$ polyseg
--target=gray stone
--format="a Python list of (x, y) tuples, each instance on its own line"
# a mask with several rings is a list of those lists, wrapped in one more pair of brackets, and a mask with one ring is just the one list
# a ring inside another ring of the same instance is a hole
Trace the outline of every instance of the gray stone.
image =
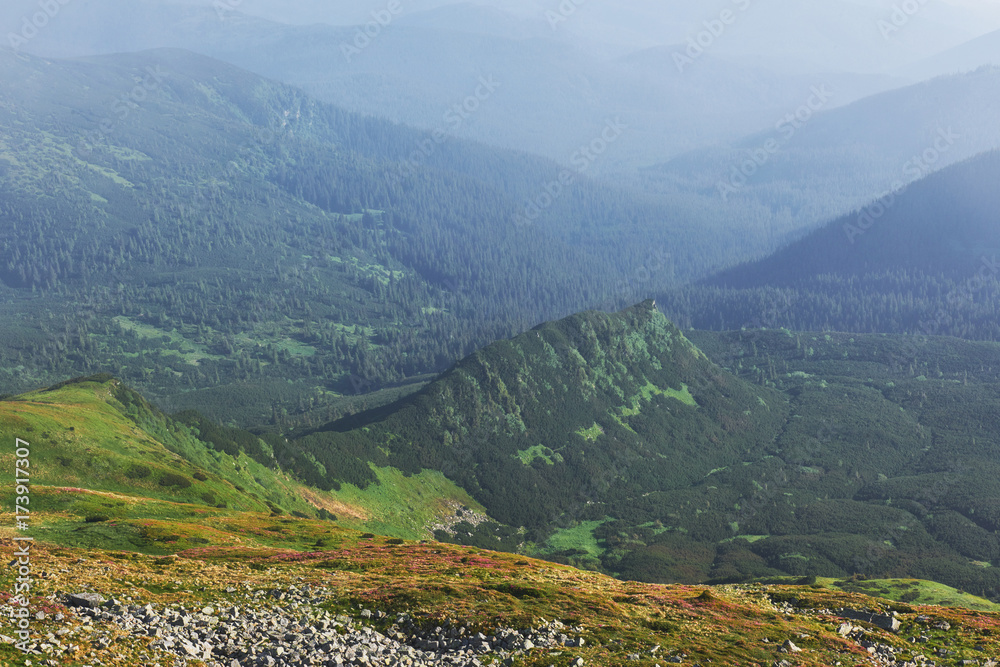
[(790, 640), (786, 640), (783, 645), (782, 649), (788, 652), (793, 653), (801, 652), (803, 650), (798, 647)]
[(89, 592), (75, 594), (69, 594), (67, 600), (67, 604), (72, 607), (96, 609), (106, 601), (100, 594)]
[(901, 626), (899, 620), (894, 615), (879, 614), (863, 611), (848, 609), (841, 609), (836, 612), (839, 616), (853, 620), (857, 620), (869, 623), (879, 628), (893, 632), (898, 632)]

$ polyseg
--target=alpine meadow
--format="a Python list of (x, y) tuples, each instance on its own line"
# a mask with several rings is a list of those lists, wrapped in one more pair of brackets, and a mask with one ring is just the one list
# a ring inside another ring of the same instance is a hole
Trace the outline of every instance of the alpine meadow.
[(7, 0), (0, 9), (0, 541), (0, 665), (32, 667), (429, 667), (661, 667), (668, 664), (774, 667), (1000, 665), (1000, 129), (1000, 6), (994, 0), (709, 0), (358, 0)]

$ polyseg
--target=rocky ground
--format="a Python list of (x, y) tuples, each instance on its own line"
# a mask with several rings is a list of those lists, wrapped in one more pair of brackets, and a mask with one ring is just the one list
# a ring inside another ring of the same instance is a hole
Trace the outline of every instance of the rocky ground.
[[(56, 597), (70, 608), (53, 619), (67, 625), (31, 645), (38, 655), (32, 662), (38, 665), (61, 665), (63, 656), (74, 655), (82, 640), (93, 648), (84, 658), (87, 664), (100, 665), (102, 656), (121, 641), (147, 642), (148, 665), (187, 665), (195, 661), (214, 667), (264, 667), (301, 665), (339, 667), (343, 665), (420, 667), (426, 665), (480, 666), (486, 664), (513, 664), (515, 657), (535, 648), (574, 647), (586, 645), (580, 628), (570, 628), (555, 620), (535, 628), (504, 628), (487, 635), (456, 624), (445, 627), (421, 628), (407, 615), (400, 615), (382, 631), (374, 629), (373, 622), (389, 623), (384, 614), (361, 608), (354, 617), (332, 614), (318, 607), (330, 598), (330, 592), (306, 586), (256, 591), (243, 595), (244, 603), (230, 606), (189, 609), (183, 606), (131, 605), (93, 593), (61, 594)], [(576, 659), (575, 667), (583, 665), (583, 659)]]
[[(389, 619), (383, 612), (360, 608), (354, 615), (332, 614), (321, 607), (332, 595), (321, 587), (294, 584), (284, 588), (249, 591), (228, 590), (243, 600), (241, 604), (190, 608), (177, 604), (165, 606), (129, 604), (91, 592), (53, 595), (68, 608), (51, 618), (65, 626), (31, 644), (35, 655), (24, 663), (30, 667), (63, 665), (66, 657), (75, 656), (74, 664), (97, 666), (123, 641), (147, 645), (143, 657), (148, 666), (183, 667), (202, 664), (211, 667), (356, 666), (455, 666), (514, 665), (535, 648), (557, 649), (547, 655), (561, 657), (560, 648), (585, 647), (584, 627), (568, 627), (559, 621), (549, 621), (533, 628), (501, 628), (487, 635), (457, 624), (422, 628), (406, 614)], [(866, 664), (890, 667), (931, 667), (939, 665), (976, 665), (997, 667), (994, 660), (949, 660), (948, 650), (942, 649), (899, 661), (899, 649), (879, 641), (868, 626), (899, 634), (904, 628), (896, 615), (853, 610), (802, 609), (784, 601), (779, 607), (785, 615), (839, 615), (845, 619), (837, 634), (868, 652)], [(951, 630), (947, 622), (920, 615), (906, 628), (915, 633), (907, 639), (913, 645), (928, 641), (931, 630)], [(638, 663), (661, 659), (664, 664), (700, 664), (687, 661), (684, 652), (668, 652), (655, 645), (643, 654), (628, 654), (626, 661)], [(795, 642), (809, 637), (803, 635), (782, 641), (778, 652), (789, 657), (773, 662), (774, 667), (792, 667), (802, 650)], [(571, 656), (560, 664), (582, 667), (586, 661)], [(90, 648), (82, 658), (77, 650), (83, 642)]]
[[(294, 665), (461, 665), (491, 667), (666, 667), (670, 664), (755, 667), (917, 667), (965, 665), (995, 667), (1000, 651), (1000, 618), (993, 612), (911, 605), (819, 587), (752, 584), (713, 587), (676, 585), (664, 586), (626, 582), (524, 557), (444, 544), (401, 544), (390, 539), (346, 535), (341, 543), (319, 554), (259, 549), (201, 551), (163, 557), (121, 552), (89, 552), (41, 548), (33, 552), (30, 657), (14, 648), (15, 629), (5, 613), (0, 613), (0, 667), (250, 667)], [(0, 609), (10, 606), (10, 581), (0, 583)]]

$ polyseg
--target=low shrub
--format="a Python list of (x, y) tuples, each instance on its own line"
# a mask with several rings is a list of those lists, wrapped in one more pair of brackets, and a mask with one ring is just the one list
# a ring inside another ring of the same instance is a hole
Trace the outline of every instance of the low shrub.
[(137, 464), (130, 467), (125, 474), (130, 479), (136, 480), (148, 478), (152, 472), (149, 467), (141, 464)]
[(193, 483), (185, 476), (175, 473), (166, 473), (159, 479), (159, 484), (162, 486), (171, 486), (181, 488), (189, 488)]

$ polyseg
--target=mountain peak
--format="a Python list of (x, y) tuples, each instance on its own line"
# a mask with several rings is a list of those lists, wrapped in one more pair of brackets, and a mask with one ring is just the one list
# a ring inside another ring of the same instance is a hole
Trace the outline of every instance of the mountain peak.
[(615, 313), (585, 311), (480, 349), (416, 394), (362, 421), (352, 420), (348, 428), (334, 424), (307, 437), (301, 445), (326, 457), (320, 462), (342, 481), (361, 485), (373, 482), (367, 462), (397, 467), (412, 475), (426, 469), (440, 470), (467, 491), (504, 525), (545, 531), (560, 515), (598, 519), (630, 512), (631, 495), (676, 488), (701, 478), (712, 469), (736, 463), (740, 452), (774, 437), (782, 410), (773, 392), (746, 384), (713, 364), (649, 300)]

